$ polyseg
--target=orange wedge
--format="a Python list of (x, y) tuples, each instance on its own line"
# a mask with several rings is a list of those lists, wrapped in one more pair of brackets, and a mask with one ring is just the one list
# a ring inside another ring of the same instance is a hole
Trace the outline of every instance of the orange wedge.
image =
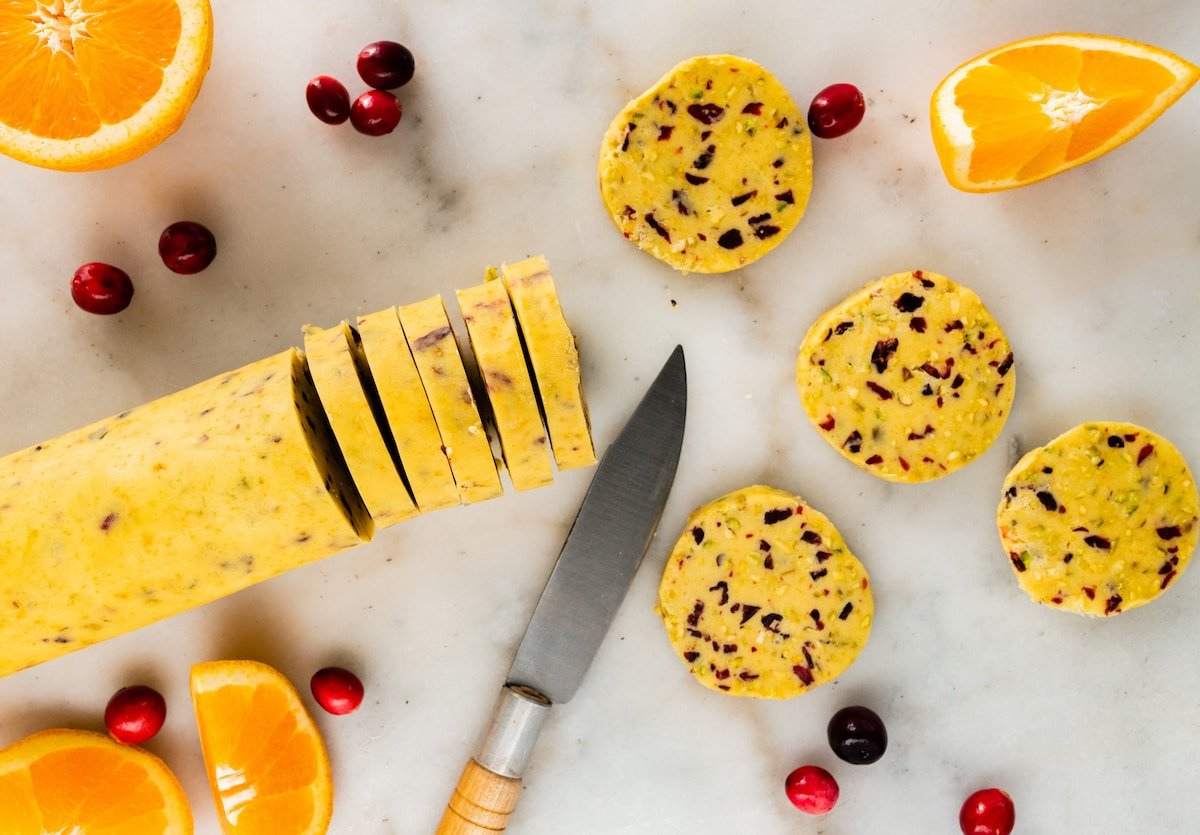
[(58, 170), (90, 170), (113, 166), (144, 154), (177, 130), (199, 90), (210, 61), (212, 46), (212, 19), (209, 0), (1, 0), (0, 5), (0, 152), (28, 163)]
[(69, 833), (73, 835), (190, 835), (193, 830), (192, 816), (183, 789), (174, 775), (160, 759), (140, 749), (122, 745), (100, 734), (73, 730), (56, 729), (40, 732), (19, 741), (0, 752), (0, 821), (5, 835), (45, 835), (49, 833)]
[(1054, 34), (1018, 41), (983, 54), (960, 66), (938, 85), (931, 100), (931, 123), (934, 145), (950, 185), (969, 192), (990, 192), (1030, 184), (1095, 159), (1137, 135), (1200, 79), (1200, 68), (1175, 55), (1152, 46), (1112, 37), (1083, 34)]
[(191, 672), (191, 691), (207, 773), (223, 832), (244, 835), (318, 835), (327, 831), (333, 808), (333, 788), (329, 762), (322, 738), (291, 682), (273, 668), (253, 661), (216, 661), (193, 665)]

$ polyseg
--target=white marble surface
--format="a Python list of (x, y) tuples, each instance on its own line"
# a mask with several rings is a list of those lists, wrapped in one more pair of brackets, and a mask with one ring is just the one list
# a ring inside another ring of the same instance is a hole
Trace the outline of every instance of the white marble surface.
[[(1017, 589), (994, 530), (993, 511), (1012, 454), (1086, 419), (1126, 418), (1157, 429), (1200, 466), (1200, 167), (1200, 92), (1194, 90), (1139, 138), (1093, 164), (1026, 189), (986, 196), (958, 194), (942, 180), (928, 135), (927, 102), (936, 81), (968, 56), (1022, 36), (1072, 30), (1119, 34), (1200, 58), (1200, 7), (1193, 0), (806, 2), (277, 2), (214, 1), (217, 31), (212, 70), (183, 130), (149, 156), (109, 172), (59, 175), (0, 158), (4, 305), (0, 305), (0, 446), (11, 451), (297, 343), (300, 328), (475, 283), (487, 263), (545, 252), (582, 345), (597, 442), (606, 445), (673, 344), (685, 344), (691, 375), (690, 422), (677, 482), (656, 540), (580, 693), (550, 718), (510, 831), (532, 835), (703, 833), (950, 833), (968, 791), (997, 783), (1016, 798), (1019, 833), (1195, 833), (1198, 816), (1200, 570), (1188, 571), (1159, 602), (1101, 623), (1035, 606)], [(216, 831), (185, 685), (192, 661), (245, 656), (274, 664), (300, 684), (329, 662), (357, 669), (369, 689), (365, 707), (350, 717), (317, 716), (335, 762), (335, 833), (429, 833), (478, 738), (521, 632), (590, 476), (573, 471), (548, 489), (408, 522), (360, 548), (132, 634), (0, 680), (0, 745), (50, 725), (100, 729), (103, 705), (116, 688), (140, 680), (164, 691), (171, 711), (164, 732), (149, 744), (183, 779), (201, 834)], [(613, 113), (680, 58), (727, 50), (771, 68), (803, 103), (830, 82), (854, 81), (870, 98), (865, 124), (844, 139), (816, 143), (814, 196), (796, 233), (763, 261), (729, 277), (680, 276), (624, 242), (605, 217), (594, 184), (599, 139)], [(1018, 355), (1018, 399), (1001, 441), (964, 471), (926, 486), (887, 485), (845, 463), (806, 422), (791, 384), (797, 343), (817, 314), (868, 279), (914, 266), (945, 273), (977, 290), (1006, 329)], [(784, 704), (734, 700), (700, 688), (674, 657), (652, 610), (659, 569), (690, 508), (753, 481), (793, 489), (832, 518), (871, 571), (877, 596), (875, 632), (861, 659), (836, 683)], [(380, 37), (404, 40), (418, 56), (417, 81), (401, 92), (406, 116), (393, 136), (375, 140), (317, 123), (302, 102), (305, 81), (322, 72), (351, 81), (357, 48)], [(828, 716), (845, 703), (869, 704), (887, 720), (892, 747), (878, 765), (855, 768), (836, 761), (823, 739)], [(113, 319), (85, 315), (68, 298), (71, 271), (89, 259), (121, 264), (138, 286), (132, 308)], [(156, 259), (158, 231), (183, 217), (209, 224), (221, 247), (213, 268), (192, 278), (170, 275)], [(809, 762), (831, 767), (842, 784), (842, 804), (824, 820), (809, 819), (789, 807), (781, 787), (788, 770)]]

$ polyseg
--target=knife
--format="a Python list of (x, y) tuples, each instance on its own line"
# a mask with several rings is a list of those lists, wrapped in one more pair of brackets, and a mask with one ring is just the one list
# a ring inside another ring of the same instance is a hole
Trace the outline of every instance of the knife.
[(677, 346), (616, 440), (603, 457), (521, 641), (478, 754), (467, 762), (438, 828), (437, 835), (485, 835), (504, 831), (519, 794), (522, 776), (551, 705), (568, 702), (576, 692), (627, 591), (651, 539), (673, 483), (684, 432), (687, 388), (683, 347)]

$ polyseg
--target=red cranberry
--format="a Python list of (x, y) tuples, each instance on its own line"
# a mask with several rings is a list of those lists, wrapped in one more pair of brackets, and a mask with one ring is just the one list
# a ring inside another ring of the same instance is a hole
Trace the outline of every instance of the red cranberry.
[(167, 267), (174, 272), (181, 274), (194, 274), (206, 269), (215, 257), (217, 251), (215, 237), (204, 225), (190, 221), (180, 221), (170, 225), (161, 234), (158, 247), (160, 256)]
[(166, 716), (166, 704), (163, 696), (150, 687), (139, 685), (120, 689), (109, 701), (104, 714), (105, 724), (111, 736), (117, 741), (124, 744), (140, 744), (154, 737), (163, 726)]
[(358, 97), (352, 105), (350, 120), (355, 129), (364, 134), (372, 136), (380, 136), (391, 133), (400, 121), (402, 113), (401, 105), (395, 95), (387, 91), (369, 90)]
[(827, 139), (839, 137), (851, 131), (861, 123), (865, 112), (865, 102), (859, 89), (853, 85), (845, 83), (838, 83), (825, 88), (813, 99), (808, 112), (808, 122), (810, 129), (815, 136)]
[(885, 726), (879, 716), (867, 708), (859, 706), (851, 706), (839, 710), (830, 720), (827, 731), (828, 740), (835, 754), (843, 761), (854, 764), (867, 764), (874, 763), (883, 756), (887, 747), (887, 735)]
[(88, 312), (105, 315), (118, 313), (130, 305), (134, 290), (132, 282), (128, 274), (118, 268), (104, 263), (92, 262), (79, 267), (75, 272), (71, 284), (72, 298), (78, 306)]
[(339, 667), (328, 667), (320, 670), (312, 676), (310, 686), (314, 698), (321, 707), (328, 712), (335, 715), (349, 714), (357, 709), (363, 700), (364, 690), (362, 683), (353, 673)]
[(837, 782), (829, 772), (816, 766), (802, 766), (789, 774), (785, 783), (785, 790), (789, 799), (797, 809), (809, 814), (818, 815), (827, 813), (835, 806), (840, 792)]
[(306, 91), (306, 97), (309, 108), (316, 117), (327, 124), (336, 125), (344, 122), (350, 117), (350, 99), (345, 86), (330, 76), (317, 76), (309, 82)]
[(380, 41), (369, 44), (360, 51), (357, 60), (357, 70), (362, 79), (371, 87), (382, 90), (396, 89), (411, 81), (415, 71), (415, 61), (411, 51), (401, 44), (390, 41)]
[(1015, 811), (1011, 797), (1005, 792), (996, 788), (987, 788), (975, 792), (966, 799), (960, 812), (960, 826), (964, 835), (1009, 835), (1013, 830), (1015, 822)]

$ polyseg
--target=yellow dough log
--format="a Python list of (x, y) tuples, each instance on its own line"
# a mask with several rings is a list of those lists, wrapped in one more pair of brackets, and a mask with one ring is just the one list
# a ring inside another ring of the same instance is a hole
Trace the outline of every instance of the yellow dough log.
[[(484, 500), (503, 493), (485, 427), (476, 408), (456, 339), (439, 296), (424, 302), (361, 317), (358, 332), (344, 322), (328, 330), (308, 329), (305, 341), (312, 353), (291, 349), (0, 459), (0, 677), (179, 613), (372, 538), (375, 529), (440, 506)], [(521, 321), (528, 334), (540, 315), (551, 318), (534, 343), (577, 357), (551, 285), (538, 279)], [(594, 461), (578, 386), (578, 362), (573, 358), (573, 372), (555, 378), (574, 390), (575, 429), (569, 446)], [(527, 430), (539, 416), (534, 391), (526, 389), (523, 403), (508, 403), (508, 414), (523, 414)], [(504, 358), (513, 373), (526, 360), (509, 354)], [(487, 291), (498, 298), (505, 295), (498, 281)]]
[(0, 676), (154, 622), (356, 544), (371, 536), (371, 521), (347, 474), (300, 353), (292, 349), (0, 459), (0, 648)]

